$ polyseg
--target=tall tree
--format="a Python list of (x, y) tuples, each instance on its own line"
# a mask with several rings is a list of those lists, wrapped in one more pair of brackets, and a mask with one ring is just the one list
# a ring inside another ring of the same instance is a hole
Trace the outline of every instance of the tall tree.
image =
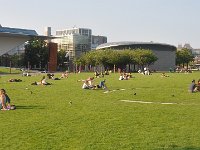
[(65, 65), (66, 62), (69, 63), (69, 57), (66, 53), (66, 51), (61, 49), (62, 50), (58, 51), (57, 55), (57, 59), (58, 63), (60, 69), (64, 69), (65, 68), (66, 70), (66, 63)]
[[(43, 40), (36, 38), (32, 38), (34, 39), (29, 40), (25, 46), (24, 62), (24, 66), (31, 67), (35, 66), (39, 67), (44, 68), (47, 66), (48, 62), (48, 47), (47, 43)], [(27, 65), (29, 64), (30, 66)]]
[(184, 68), (185, 65), (186, 63), (187, 69), (189, 64), (192, 60), (193, 61), (194, 58), (190, 50), (186, 48), (184, 48), (181, 50), (176, 52), (176, 63), (177, 65), (181, 65), (181, 63)]

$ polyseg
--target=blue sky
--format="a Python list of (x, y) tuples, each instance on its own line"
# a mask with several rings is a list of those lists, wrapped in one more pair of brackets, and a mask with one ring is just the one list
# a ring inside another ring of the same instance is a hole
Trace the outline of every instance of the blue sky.
[(179, 44), (190, 43), (193, 48), (200, 48), (200, 4), (200, 0), (55, 0), (36, 0), (32, 1), (24, 0), (0, 0), (0, 23), (2, 26), (22, 28), (31, 29), (35, 29), (40, 34), (44, 34), (44, 27), (48, 26), (52, 27), (52, 34), (55, 34), (55, 30), (77, 27), (91, 28), (94, 35), (104, 35), (108, 37), (108, 42), (127, 41), (136, 41), (147, 42), (151, 41), (170, 44), (177, 46)]

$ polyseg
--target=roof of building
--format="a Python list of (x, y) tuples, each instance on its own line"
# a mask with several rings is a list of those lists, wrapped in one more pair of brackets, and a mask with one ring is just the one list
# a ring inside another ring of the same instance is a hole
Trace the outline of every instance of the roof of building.
[(4, 27), (0, 26), (0, 33), (11, 34), (21, 35), (34, 36), (38, 36), (37, 32), (34, 30), (24, 29), (14, 28)]
[(175, 46), (167, 44), (161, 43), (147, 42), (135, 42), (127, 41), (124, 41), (120, 42), (113, 42), (105, 43), (100, 45), (95, 49), (100, 49), (114, 47), (121, 46), (136, 45), (159, 45), (168, 46), (176, 48)]

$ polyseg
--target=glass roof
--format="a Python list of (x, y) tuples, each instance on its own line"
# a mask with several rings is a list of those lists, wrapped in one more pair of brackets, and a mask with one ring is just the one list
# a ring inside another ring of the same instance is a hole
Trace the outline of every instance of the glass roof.
[(26, 35), (37, 36), (38, 35), (36, 31), (34, 30), (23, 29), (15, 28), (4, 27), (0, 27), (0, 33), (4, 33), (17, 34)]

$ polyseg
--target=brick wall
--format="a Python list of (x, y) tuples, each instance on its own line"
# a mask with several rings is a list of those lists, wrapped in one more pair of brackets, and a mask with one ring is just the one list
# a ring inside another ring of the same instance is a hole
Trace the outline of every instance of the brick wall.
[(49, 51), (49, 60), (48, 67), (48, 71), (53, 72), (51, 71), (56, 71), (57, 69), (57, 43), (48, 43)]

